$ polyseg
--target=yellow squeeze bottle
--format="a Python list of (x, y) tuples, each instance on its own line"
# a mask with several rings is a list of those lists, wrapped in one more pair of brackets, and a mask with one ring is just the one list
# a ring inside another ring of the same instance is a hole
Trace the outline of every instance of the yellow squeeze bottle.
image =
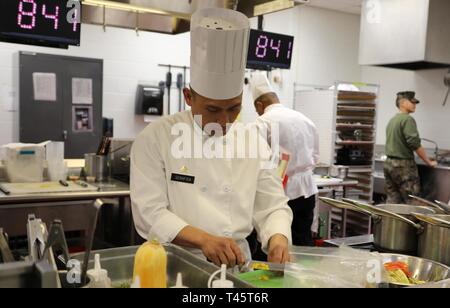
[(139, 276), (140, 281), (140, 288), (167, 288), (167, 254), (163, 246), (156, 240), (152, 240), (145, 243), (139, 248), (136, 254), (135, 259), (133, 281)]

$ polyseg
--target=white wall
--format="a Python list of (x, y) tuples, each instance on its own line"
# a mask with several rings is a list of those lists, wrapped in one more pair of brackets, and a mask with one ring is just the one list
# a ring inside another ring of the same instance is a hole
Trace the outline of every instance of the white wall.
[[(445, 108), (442, 105), (447, 89), (442, 81), (447, 70), (427, 70), (414, 72), (410, 71), (393, 69), (374, 67), (362, 67), (362, 79), (367, 82), (380, 84), (380, 103), (378, 117), (377, 143), (384, 145), (386, 140), (385, 129), (391, 117), (395, 115), (398, 111), (395, 105), (396, 92), (408, 90), (416, 91), (418, 97), (422, 103), (418, 106), (416, 114), (413, 116), (416, 118), (421, 137), (434, 140), (444, 149), (450, 149), (450, 101)], [(433, 148), (433, 145), (425, 142), (422, 144), (428, 148)]]
[[(278, 91), (282, 103), (293, 108), (294, 92), (294, 83), (310, 85), (332, 85), (336, 80), (351, 81), (361, 81), (361, 71), (358, 60), (360, 18), (356, 15), (312, 7), (298, 6), (294, 9), (270, 14), (265, 16), (264, 30), (272, 32), (282, 33), (295, 36), (293, 59), (291, 70), (282, 70), (283, 83), (281, 87), (275, 87)], [(253, 107), (251, 95), (247, 93), (245, 97), (242, 118), (244, 122), (252, 121), (257, 117)], [(257, 19), (252, 19), (252, 27), (257, 28)]]
[(360, 16), (317, 8), (307, 7), (300, 7), (298, 17), (297, 60), (296, 82), (304, 84), (321, 85), (332, 85), (336, 80), (356, 82), (361, 80), (361, 71), (358, 62)]
[[(105, 34), (100, 26), (84, 25), (82, 30), (81, 47), (64, 50), (0, 43), (0, 144), (18, 141), (18, 88), (17, 75), (18, 63), (12, 60), (20, 50), (104, 59), (104, 89), (103, 102), (104, 116), (115, 118), (115, 136), (121, 138), (132, 138), (146, 126), (142, 117), (134, 115), (136, 87), (141, 82), (157, 83), (165, 78), (166, 70), (158, 67), (158, 63), (189, 65), (189, 56), (190, 52), (189, 33), (175, 36), (143, 32), (137, 37), (134, 31), (107, 27)], [(282, 102), (288, 106), (293, 106), (293, 83), (329, 85), (338, 79), (353, 81), (360, 81), (361, 73), (357, 63), (357, 55), (359, 32), (359, 16), (316, 8), (299, 6), (293, 9), (272, 14), (265, 16), (265, 30), (282, 33), (295, 36), (295, 48), (292, 69), (282, 71), (283, 83), (278, 89)], [(241, 118), (243, 122), (252, 121), (257, 117), (247, 88), (244, 97), (244, 106)], [(173, 90), (173, 109), (178, 103), (178, 93)], [(256, 28), (258, 20), (252, 19), (252, 27)], [(14, 107), (10, 108), (12, 100)]]

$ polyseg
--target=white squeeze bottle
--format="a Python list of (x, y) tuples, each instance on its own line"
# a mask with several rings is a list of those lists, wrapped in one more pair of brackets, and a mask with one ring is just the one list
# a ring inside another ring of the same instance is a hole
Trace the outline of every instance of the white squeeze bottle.
[(133, 282), (130, 287), (132, 289), (139, 289), (141, 288), (141, 284), (140, 277), (138, 276), (136, 276)]
[(212, 288), (223, 288), (225, 289), (234, 288), (234, 283), (231, 281), (226, 279), (227, 271), (227, 267), (224, 263), (221, 267), (221, 270), (217, 271), (212, 277), (213, 277), (218, 273), (220, 272), (220, 279), (218, 280), (212, 281)]
[(183, 274), (179, 273), (177, 275), (176, 285), (171, 288), (188, 288), (188, 287), (183, 285), (183, 282), (182, 275)]
[(100, 256), (99, 254), (95, 254), (95, 265), (94, 269), (88, 271), (87, 274), (90, 279), (89, 288), (111, 288), (111, 281), (109, 277), (108, 276), (108, 271), (104, 269), (101, 268), (100, 260)]

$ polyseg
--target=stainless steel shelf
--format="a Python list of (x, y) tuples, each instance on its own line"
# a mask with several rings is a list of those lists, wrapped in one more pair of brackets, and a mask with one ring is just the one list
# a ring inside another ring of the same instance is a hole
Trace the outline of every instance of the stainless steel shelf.
[(338, 145), (374, 145), (375, 143), (375, 141), (340, 141), (335, 143)]
[(363, 111), (364, 112), (368, 111), (370, 112), (374, 112), (376, 111), (376, 107), (374, 105), (374, 107), (356, 106), (350, 106), (338, 105), (337, 108), (340, 111), (352, 111), (359, 112)]
[(338, 115), (337, 117), (337, 121), (353, 121), (364, 122), (362, 121), (374, 123), (375, 121), (375, 117), (363, 116), (348, 116)]
[(336, 127), (338, 129), (367, 129), (374, 130), (374, 129), (373, 125), (357, 124), (337, 124)]

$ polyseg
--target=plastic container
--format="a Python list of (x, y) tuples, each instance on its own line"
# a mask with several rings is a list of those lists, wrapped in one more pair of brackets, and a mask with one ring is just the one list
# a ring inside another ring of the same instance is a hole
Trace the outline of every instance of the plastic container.
[(112, 286), (110, 278), (108, 276), (108, 271), (104, 269), (101, 268), (100, 259), (100, 255), (96, 253), (95, 258), (95, 266), (93, 270), (88, 270), (87, 274), (90, 279), (90, 284), (89, 282), (88, 288), (111, 288)]
[[(146, 242), (140, 246), (135, 255), (133, 275), (134, 279), (139, 276), (141, 284), (141, 288), (167, 288), (167, 263), (168, 257), (164, 247), (156, 240), (152, 240)], [(148, 238), (152, 238), (149, 234)]]
[(331, 273), (329, 274), (323, 271), (319, 270), (310, 269), (297, 264), (286, 264), (285, 268), (283, 284), (283, 288), (362, 288), (364, 287), (356, 282), (348, 281), (347, 279), (339, 277), (339, 276)]
[(140, 289), (141, 287), (141, 281), (139, 276), (136, 276), (130, 287), (132, 289)]
[[(227, 266), (224, 264), (222, 264), (221, 269), (212, 274), (208, 282), (208, 288), (220, 288), (225, 289), (234, 288), (234, 283), (231, 281), (226, 279), (227, 271)], [(220, 272), (220, 279), (218, 280), (213, 280)]]
[(183, 274), (179, 273), (177, 275), (176, 285), (171, 288), (188, 288), (188, 287), (183, 285), (183, 280), (182, 275)]
[(47, 161), (47, 177), (49, 181), (53, 182), (57, 182), (61, 180), (66, 180), (68, 175), (68, 168), (67, 164), (63, 161)]
[(348, 176), (349, 171), (349, 167), (346, 166), (334, 165), (330, 167), (330, 173), (329, 175), (335, 178), (343, 179), (343, 180), (347, 178)]
[(14, 183), (38, 183), (43, 182), (44, 176), (45, 149), (43, 147), (30, 145), (31, 146), (22, 146), (18, 145), (17, 147), (5, 148), (4, 163), (9, 182)]
[(339, 288), (363, 288), (378, 287), (386, 283), (388, 279), (384, 270), (382, 254), (350, 248), (346, 246), (342, 246), (338, 248), (302, 247), (293, 247), (291, 250), (291, 261), (293, 264), (286, 266), (285, 277), (286, 287), (320, 287), (324, 288), (328, 287)]

